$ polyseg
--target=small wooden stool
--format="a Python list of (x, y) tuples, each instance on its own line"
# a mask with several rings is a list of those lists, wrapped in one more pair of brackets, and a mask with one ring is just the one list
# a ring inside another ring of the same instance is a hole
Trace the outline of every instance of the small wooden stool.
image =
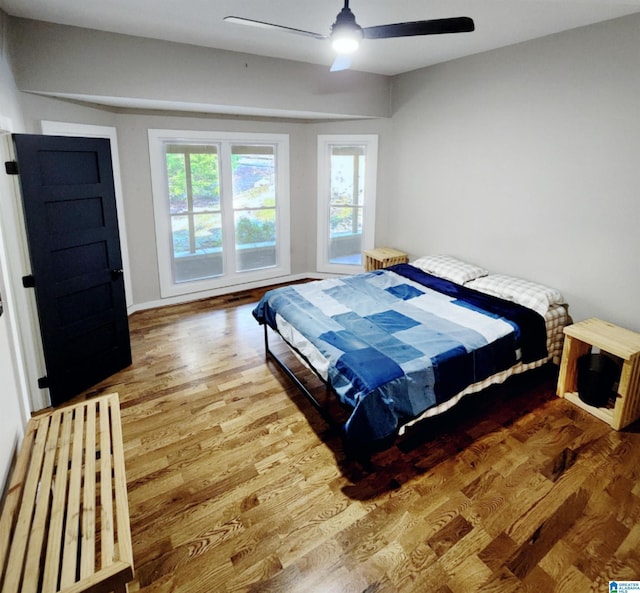
[(388, 267), (392, 265), (404, 263), (408, 263), (408, 255), (405, 253), (393, 248), (386, 247), (382, 247), (371, 250), (365, 250), (363, 253), (365, 257), (365, 271), (371, 271)]

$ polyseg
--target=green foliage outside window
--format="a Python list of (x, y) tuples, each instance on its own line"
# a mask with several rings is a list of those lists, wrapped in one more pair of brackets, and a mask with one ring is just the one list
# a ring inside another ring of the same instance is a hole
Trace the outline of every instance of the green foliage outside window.
[[(196, 210), (218, 210), (220, 205), (219, 184), (218, 155), (209, 153), (188, 153), (191, 174), (190, 179), (193, 203), (192, 208)], [(167, 153), (166, 158), (170, 205), (171, 213), (189, 211), (187, 176), (187, 165), (184, 153)]]
[[(217, 152), (199, 152), (194, 147), (190, 150), (166, 152), (166, 165), (170, 206), (174, 254), (185, 254), (222, 248), (222, 230), (220, 226), (219, 162)], [(236, 245), (244, 245), (259, 243), (275, 243), (276, 238), (275, 215), (275, 208), (274, 163), (273, 156), (255, 157), (244, 155), (232, 155), (232, 169), (234, 173), (234, 203), (236, 207), (257, 208), (248, 215), (239, 215), (236, 224)]]
[(241, 217), (236, 224), (236, 240), (237, 244), (242, 245), (257, 243), (275, 242), (275, 223), (271, 220), (267, 220), (261, 221), (256, 219), (245, 217)]

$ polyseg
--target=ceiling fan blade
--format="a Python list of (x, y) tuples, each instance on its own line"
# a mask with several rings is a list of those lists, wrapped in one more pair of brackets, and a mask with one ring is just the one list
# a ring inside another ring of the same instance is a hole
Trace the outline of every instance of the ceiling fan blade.
[(260, 28), (278, 30), (314, 38), (320, 40), (327, 39), (327, 36), (317, 33), (280, 25), (234, 16), (227, 16), (222, 20), (237, 24), (253, 26)]
[(330, 72), (336, 72), (346, 70), (350, 68), (352, 61), (352, 55), (348, 54), (340, 54), (336, 56), (336, 57), (330, 69)]
[(474, 31), (475, 27), (474, 22), (470, 17), (455, 17), (453, 18), (447, 18), (383, 25), (363, 28), (363, 34), (365, 38), (372, 39), (388, 38), (427, 35), (457, 33)]

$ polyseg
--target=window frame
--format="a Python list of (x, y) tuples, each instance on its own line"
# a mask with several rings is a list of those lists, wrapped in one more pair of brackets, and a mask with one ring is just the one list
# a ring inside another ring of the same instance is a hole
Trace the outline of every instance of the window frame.
[(361, 251), (373, 248), (375, 243), (375, 222), (378, 160), (378, 134), (333, 134), (329, 135), (317, 135), (317, 169), (318, 173), (317, 192), (317, 272), (344, 274), (358, 273), (364, 270), (364, 257), (359, 264), (341, 264), (331, 263), (329, 259), (330, 226), (331, 150), (333, 146), (349, 146), (360, 145), (364, 147), (365, 163), (364, 189), (365, 193), (363, 203), (361, 247)]
[[(162, 298), (184, 295), (273, 279), (290, 274), (290, 227), (289, 134), (282, 134), (148, 129), (153, 203), (156, 235), (156, 246), (160, 284), (160, 293)], [(176, 282), (174, 278), (173, 261), (173, 246), (169, 206), (168, 183), (165, 161), (165, 145), (218, 145), (219, 152), (220, 197), (223, 223), (223, 242), (223, 274), (215, 277)], [(231, 149), (233, 145), (252, 145), (273, 145), (276, 162), (276, 266), (243, 271), (236, 270), (236, 254), (234, 234), (227, 231), (234, 226), (234, 217), (231, 174)]]

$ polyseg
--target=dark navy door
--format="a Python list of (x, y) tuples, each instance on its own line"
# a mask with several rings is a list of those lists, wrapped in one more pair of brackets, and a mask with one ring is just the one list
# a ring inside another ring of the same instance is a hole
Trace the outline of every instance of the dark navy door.
[(35, 294), (47, 374), (45, 385), (49, 387), (52, 404), (58, 405), (132, 363), (110, 148), (110, 140), (100, 139), (15, 134), (14, 137)]

